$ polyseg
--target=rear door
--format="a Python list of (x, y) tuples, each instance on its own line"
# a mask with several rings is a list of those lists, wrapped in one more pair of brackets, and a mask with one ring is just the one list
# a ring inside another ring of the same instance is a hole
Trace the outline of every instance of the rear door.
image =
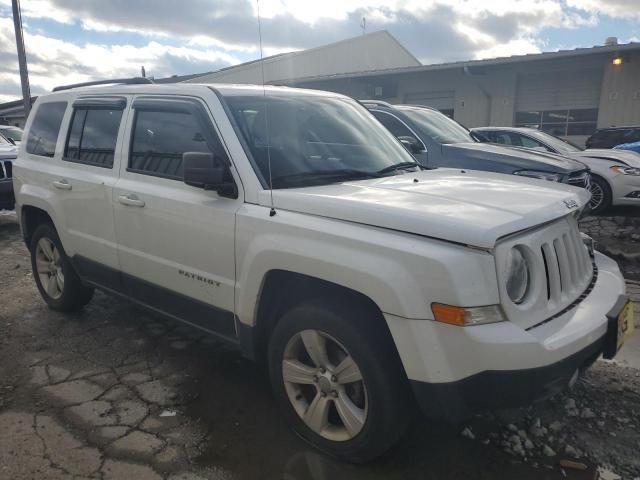
[(111, 198), (113, 186), (117, 179), (118, 165), (117, 144), (122, 134), (121, 121), (126, 103), (124, 96), (114, 99), (79, 99), (76, 95), (66, 94), (37, 103), (29, 123), (25, 148), (21, 153), (17, 168), (19, 195), (25, 202), (40, 206), (40, 201), (51, 214), (67, 254), (78, 264), (85, 266), (97, 264), (106, 266), (111, 271), (118, 269), (118, 264)]
[(117, 272), (119, 268), (112, 205), (113, 188), (118, 178), (120, 156), (118, 148), (124, 135), (123, 118), (128, 99), (123, 96), (113, 97), (80, 97), (73, 102), (64, 125), (68, 127), (62, 132), (65, 143), (59, 170), (51, 182), (63, 208), (68, 243), (73, 252), (75, 263), (81, 274), (109, 288), (119, 289), (119, 278)]
[(234, 238), (236, 212), (242, 204), (242, 192), (237, 199), (220, 197), (217, 193), (183, 184), (182, 155), (186, 152), (212, 152), (218, 162), (228, 162), (228, 156), (207, 107), (199, 100), (188, 97), (157, 96), (151, 97), (139, 96), (134, 100), (125, 145), (126, 156), (121, 167), (121, 175), (114, 194), (114, 210), (118, 242), (118, 249), (126, 292), (135, 299), (178, 318), (216, 333), (231, 337), (235, 336), (234, 306), (235, 263)]

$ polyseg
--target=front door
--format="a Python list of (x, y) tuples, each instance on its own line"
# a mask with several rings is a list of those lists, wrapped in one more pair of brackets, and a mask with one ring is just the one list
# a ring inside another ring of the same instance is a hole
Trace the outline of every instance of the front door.
[(234, 257), (235, 215), (242, 202), (242, 194), (236, 199), (222, 197), (215, 193), (183, 184), (182, 155), (186, 152), (212, 152), (218, 161), (227, 161), (227, 156), (207, 108), (200, 101), (183, 97), (141, 97), (136, 98), (132, 106), (125, 147), (128, 152), (121, 168), (120, 178), (114, 190), (113, 202), (120, 263), (127, 295), (182, 320), (213, 332), (231, 337), (235, 337), (234, 306), (235, 262)]

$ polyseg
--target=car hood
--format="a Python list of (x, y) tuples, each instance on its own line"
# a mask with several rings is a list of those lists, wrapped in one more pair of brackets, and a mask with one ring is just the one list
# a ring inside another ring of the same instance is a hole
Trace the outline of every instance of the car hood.
[[(291, 189), (278, 189), (273, 191), (273, 204), (277, 210), (282, 209), (390, 229), (488, 249), (492, 248), (499, 238), (564, 216), (582, 207), (589, 199), (589, 193), (585, 190), (557, 183), (485, 172), (451, 169), (437, 169), (369, 180), (353, 181), (330, 185)], [(259, 199), (261, 205), (270, 206), (269, 190), (263, 190)]]
[(442, 146), (444, 155), (461, 155), (479, 160), (497, 161), (506, 163), (512, 166), (516, 169), (521, 169), (538, 170), (563, 174), (586, 169), (585, 165), (575, 160), (560, 155), (537, 151), (529, 149), (508, 147), (485, 143), (472, 143), (445, 144)]
[(640, 154), (632, 151), (605, 149), (585, 149), (587, 150), (571, 153), (572, 158), (580, 159), (580, 157), (599, 158), (619, 162), (633, 167), (640, 168)]
[(13, 159), (17, 158), (18, 150), (15, 146), (11, 145), (0, 144), (0, 159)]

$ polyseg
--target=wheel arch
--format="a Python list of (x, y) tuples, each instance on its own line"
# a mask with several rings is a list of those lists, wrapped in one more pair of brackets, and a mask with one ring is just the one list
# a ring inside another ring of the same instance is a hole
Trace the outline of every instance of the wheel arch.
[(269, 271), (264, 275), (255, 310), (255, 315), (253, 326), (247, 326), (240, 323), (240, 339), (243, 353), (251, 358), (264, 358), (271, 333), (277, 324), (279, 318), (287, 309), (307, 300), (321, 298), (332, 302), (340, 302), (355, 308), (370, 312), (373, 327), (386, 336), (399, 360), (399, 356), (396, 346), (381, 309), (371, 298), (364, 294), (355, 290), (321, 278), (286, 270), (273, 269)]
[(45, 209), (31, 205), (22, 205), (20, 213), (20, 222), (23, 238), (27, 246), (29, 246), (34, 232), (39, 225), (43, 223), (50, 223), (55, 229), (56, 227), (52, 217)]

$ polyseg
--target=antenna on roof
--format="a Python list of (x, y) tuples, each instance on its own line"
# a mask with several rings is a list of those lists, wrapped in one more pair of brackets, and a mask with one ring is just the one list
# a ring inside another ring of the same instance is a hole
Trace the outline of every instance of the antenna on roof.
[(259, 4), (259, 0), (256, 0), (259, 36), (260, 58), (263, 95), (265, 101), (264, 106), (265, 112), (264, 116), (267, 147), (267, 159), (269, 180), (270, 198), (270, 216), (272, 217), (276, 215), (273, 199), (272, 172), (271, 168), (270, 145), (270, 141), (268, 119), (268, 107), (266, 98), (265, 79), (263, 55), (260, 9)]

